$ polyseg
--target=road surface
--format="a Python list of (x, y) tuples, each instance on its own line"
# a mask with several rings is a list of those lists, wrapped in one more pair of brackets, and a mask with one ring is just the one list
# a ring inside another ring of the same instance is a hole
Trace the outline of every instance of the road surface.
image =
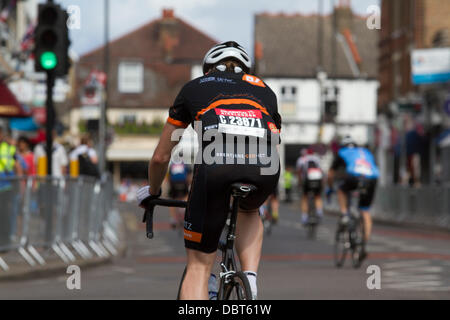
[[(354, 270), (348, 262), (341, 270), (335, 267), (333, 261), (333, 239), (337, 218), (333, 216), (326, 216), (315, 241), (307, 240), (305, 231), (299, 223), (299, 213), (295, 204), (282, 204), (280, 212), (280, 221), (270, 237), (265, 237), (262, 260), (258, 276), (259, 299), (450, 299), (450, 233), (427, 231), (409, 228), (380, 225), (375, 225), (372, 239), (368, 247), (369, 258), (360, 269)], [(168, 213), (166, 208), (159, 208), (155, 215), (155, 239), (149, 240), (145, 238), (144, 226), (140, 222), (142, 213), (131, 205), (121, 205), (120, 209), (128, 230), (128, 249), (124, 255), (115, 259), (114, 263), (84, 270), (81, 270), (81, 290), (68, 290), (65, 284), (69, 275), (64, 273), (38, 279), (0, 283), (0, 299), (175, 299), (179, 281), (185, 264), (183, 241), (181, 234), (170, 229), (168, 221)], [(379, 266), (381, 273), (381, 289), (368, 289), (367, 285), (368, 279), (372, 274), (367, 273), (367, 268), (372, 265)]]

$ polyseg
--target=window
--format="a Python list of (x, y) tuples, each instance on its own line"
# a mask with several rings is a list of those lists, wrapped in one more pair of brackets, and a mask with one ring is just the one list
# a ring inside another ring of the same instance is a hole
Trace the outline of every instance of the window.
[(143, 64), (139, 62), (126, 61), (119, 64), (118, 75), (118, 88), (119, 92), (124, 93), (141, 93), (143, 90), (143, 79), (144, 73)]
[(293, 86), (281, 86), (280, 109), (283, 116), (288, 116), (297, 114), (296, 113), (297, 91), (297, 87)]
[(281, 89), (281, 99), (284, 100), (288, 100), (292, 101), (297, 99), (297, 87), (293, 86), (282, 86)]
[(135, 124), (136, 122), (136, 117), (135, 115), (123, 114), (120, 119), (119, 122), (121, 124)]

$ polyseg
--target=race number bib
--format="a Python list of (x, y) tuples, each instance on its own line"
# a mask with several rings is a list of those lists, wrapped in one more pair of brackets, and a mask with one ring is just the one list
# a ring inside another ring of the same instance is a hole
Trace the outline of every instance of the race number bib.
[(371, 176), (373, 173), (372, 168), (369, 162), (368, 162), (363, 159), (357, 159), (355, 163), (355, 167), (354, 169), (355, 173), (365, 176)]
[(185, 170), (185, 168), (183, 164), (173, 164), (171, 168), (171, 173), (174, 174), (184, 174)]
[(232, 110), (222, 109), (216, 108), (215, 111), (218, 118), (218, 131), (224, 133), (238, 135), (254, 136), (257, 137), (264, 138), (267, 130), (263, 127), (262, 115), (261, 111), (257, 110)]
[(307, 172), (307, 176), (308, 180), (321, 180), (323, 175), (321, 170), (317, 168), (309, 168)]

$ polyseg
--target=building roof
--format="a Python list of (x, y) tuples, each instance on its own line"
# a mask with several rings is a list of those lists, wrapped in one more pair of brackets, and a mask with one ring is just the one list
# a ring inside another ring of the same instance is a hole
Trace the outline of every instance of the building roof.
[[(319, 15), (305, 15), (297, 14), (291, 15), (262, 13), (255, 16), (255, 56), (258, 74), (264, 77), (316, 77), (319, 60), (318, 55)], [(340, 28), (336, 43), (336, 72), (333, 74), (333, 46), (332, 42), (333, 28), (333, 15), (323, 16), (323, 40), (322, 44), (323, 67), (329, 77), (348, 78), (355, 78), (355, 73), (352, 69), (352, 64), (357, 64), (362, 76), (376, 79), (377, 73), (378, 31), (368, 29), (366, 25), (366, 18), (355, 16), (348, 7), (349, 17), (347, 24), (337, 21)], [(361, 61), (358, 66), (358, 56)]]
[[(165, 108), (171, 105), (182, 86), (191, 79), (191, 66), (197, 64), (201, 64), (204, 54), (217, 42), (206, 34), (174, 15), (172, 10), (164, 10), (161, 18), (149, 22), (141, 27), (110, 42), (109, 48), (110, 58), (109, 89), (109, 107), (144, 107)], [(139, 94), (121, 94), (118, 90), (118, 66), (120, 61), (139, 61), (143, 63), (144, 69), (144, 91)], [(94, 69), (103, 70), (104, 46), (103, 46), (85, 54), (79, 59), (77, 75), (78, 81), (78, 92), (82, 93), (84, 82), (90, 72)]]

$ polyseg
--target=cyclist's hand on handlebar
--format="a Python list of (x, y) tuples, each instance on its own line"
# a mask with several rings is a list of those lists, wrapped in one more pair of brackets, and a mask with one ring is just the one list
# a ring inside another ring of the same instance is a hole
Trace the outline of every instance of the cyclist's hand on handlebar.
[(136, 194), (137, 198), (138, 204), (141, 208), (145, 208), (145, 203), (151, 200), (159, 198), (161, 195), (161, 189), (157, 195), (151, 195), (150, 192), (150, 186), (144, 186), (139, 189)]

